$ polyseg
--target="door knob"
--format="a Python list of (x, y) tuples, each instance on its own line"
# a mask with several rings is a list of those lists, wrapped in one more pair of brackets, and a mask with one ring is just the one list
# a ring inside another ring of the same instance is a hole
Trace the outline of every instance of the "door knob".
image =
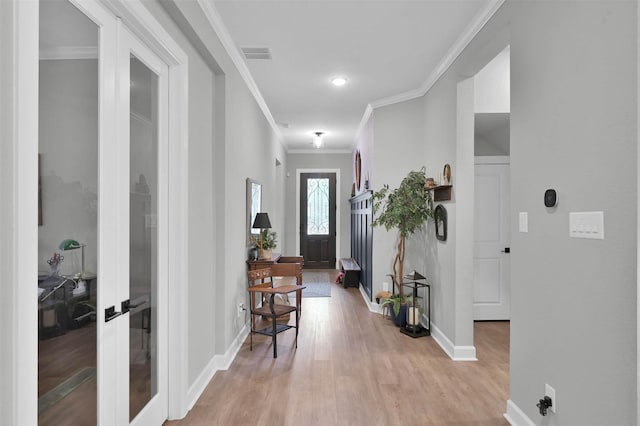
[(510, 253), (510, 249), (511, 248), (507, 247), (505, 249), (500, 252), (504, 253), (508, 253), (506, 254)]

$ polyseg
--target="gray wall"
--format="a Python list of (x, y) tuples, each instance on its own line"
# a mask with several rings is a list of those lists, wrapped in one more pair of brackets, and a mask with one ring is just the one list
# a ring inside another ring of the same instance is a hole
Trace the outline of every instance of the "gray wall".
[(189, 385), (195, 380), (215, 355), (215, 340), (220, 330), (216, 327), (201, 328), (201, 324), (215, 324), (214, 311), (210, 307), (216, 303), (216, 287), (212, 283), (211, 277), (215, 274), (215, 264), (210, 260), (216, 257), (216, 246), (210, 243), (214, 240), (214, 225), (217, 219), (214, 211), (213, 166), (214, 99), (217, 94), (214, 89), (214, 75), (212, 70), (159, 4), (155, 2), (144, 3), (156, 18), (178, 43), (189, 57), (189, 91), (188, 95), (189, 107), (188, 121), (189, 143), (188, 154), (189, 174), (188, 211), (188, 281), (180, 283), (188, 297), (188, 377)]
[(286, 254), (295, 255), (296, 241), (300, 234), (296, 228), (296, 169), (340, 169), (340, 186), (337, 190), (337, 196), (340, 202), (340, 228), (339, 232), (340, 238), (338, 242), (341, 257), (350, 257), (350, 205), (348, 201), (350, 197), (352, 182), (352, 161), (351, 153), (344, 154), (287, 154), (287, 174), (285, 181), (286, 241), (283, 251)]
[[(510, 9), (512, 106), (511, 124), (512, 218), (512, 290), (511, 399), (532, 419), (544, 425), (636, 425), (636, 356), (637, 148), (637, 2), (515, 2)], [(568, 239), (568, 214), (572, 211), (605, 211), (605, 241)], [(545, 383), (552, 385), (557, 391), (558, 413), (543, 422), (533, 405), (543, 392)], [(546, 210), (541, 201), (545, 188), (557, 188), (561, 201), (556, 210)], [(529, 213), (529, 234), (518, 233), (516, 217), (521, 210)]]
[[(284, 151), (251, 93), (215, 34), (205, 19), (196, 2), (145, 2), (154, 15), (179, 43), (189, 56), (189, 241), (189, 280), (183, 284), (188, 295), (189, 335), (188, 339), (189, 385), (205, 372), (216, 354), (224, 356), (245, 326), (245, 318), (237, 316), (237, 302), (247, 302), (246, 281), (246, 266), (245, 181), (248, 176), (263, 183), (263, 207), (267, 212), (276, 209), (279, 186), (276, 170), (276, 158), (283, 164), (285, 160)], [(276, 228), (279, 234), (283, 236), (283, 230)]]
[[(418, 170), (424, 165), (423, 122), (423, 108), (421, 99), (416, 99), (411, 101), (376, 109), (373, 113), (374, 143), (373, 156), (373, 170), (375, 170), (374, 191), (380, 190), (384, 184), (388, 184), (392, 189), (397, 187), (410, 170)], [(376, 227), (373, 232), (373, 265), (372, 286), (374, 295), (382, 289), (382, 283), (386, 281), (391, 285), (391, 279), (385, 275), (393, 273), (392, 266), (396, 251), (398, 234), (396, 230), (386, 231), (385, 227)], [(423, 234), (416, 234), (406, 240), (406, 255), (404, 267), (405, 271), (425, 271), (425, 250)]]
[[(449, 242), (442, 244), (426, 236), (426, 273), (434, 275), (434, 323), (457, 345), (470, 345), (473, 341), (470, 317), (471, 300), (462, 300), (458, 294), (469, 294), (471, 283), (459, 279), (461, 265), (455, 257), (455, 243), (463, 215), (455, 215), (472, 183), (460, 177), (462, 164), (450, 160), (464, 160), (456, 146), (456, 100), (458, 83), (472, 76), (509, 43), (511, 47), (511, 152), (512, 294), (510, 398), (536, 425), (636, 425), (636, 366), (637, 140), (637, 11), (635, 2), (506, 2), (424, 98), (375, 110), (376, 182), (396, 184), (402, 174), (395, 170), (421, 151), (428, 170), (440, 170), (445, 161), (453, 168), (454, 198), (446, 204), (449, 214)], [(581, 240), (568, 238), (568, 214), (572, 211), (605, 211), (605, 240)], [(555, 388), (559, 412), (543, 419), (534, 405), (543, 394), (545, 382)], [(380, 277), (383, 260), (389, 256), (389, 243), (379, 230), (375, 232), (374, 277)], [(407, 139), (408, 128), (413, 138), (421, 135), (416, 123), (424, 123), (422, 147), (412, 147), (413, 151), (392, 145)], [(555, 210), (544, 209), (542, 199), (545, 188), (557, 188), (561, 202)], [(529, 212), (529, 233), (518, 233), (518, 212)], [(386, 162), (387, 172), (380, 170)]]

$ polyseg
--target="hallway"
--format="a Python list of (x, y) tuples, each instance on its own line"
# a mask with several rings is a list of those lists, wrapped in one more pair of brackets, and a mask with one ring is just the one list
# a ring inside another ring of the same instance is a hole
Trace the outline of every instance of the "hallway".
[(279, 334), (277, 359), (273, 359), (269, 337), (254, 335), (254, 351), (250, 352), (248, 336), (228, 371), (221, 371), (216, 374), (194, 407), (184, 420), (167, 422), (164, 425), (465, 425), (471, 424), (491, 426), (508, 424), (503, 418), (509, 393), (509, 322), (481, 322), (475, 324), (475, 341), (479, 362), (453, 362), (431, 337), (413, 339), (404, 335), (387, 319), (368, 310), (358, 290), (333, 284), (330, 298), (304, 298), (298, 350), (293, 349), (294, 331)]

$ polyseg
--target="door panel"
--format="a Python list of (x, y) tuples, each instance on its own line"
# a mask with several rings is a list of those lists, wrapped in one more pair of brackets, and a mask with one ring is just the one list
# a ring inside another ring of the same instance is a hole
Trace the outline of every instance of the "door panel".
[(299, 176), (301, 180), (300, 189), (300, 242), (301, 254), (305, 260), (305, 268), (314, 269), (335, 269), (336, 254), (336, 173), (303, 173)]
[[(38, 307), (38, 423), (42, 425), (58, 425), (64, 416), (68, 424), (95, 424), (98, 418), (97, 409), (97, 336), (101, 327), (96, 321), (96, 308), (101, 300), (98, 296), (98, 248), (104, 242), (98, 236), (98, 213), (103, 201), (98, 190), (98, 158), (101, 122), (100, 69), (100, 52), (99, 39), (104, 29), (68, 0), (40, 1), (39, 122), (39, 211), (41, 219), (38, 229), (39, 290)], [(73, 37), (76, 46), (82, 46), (83, 56), (68, 47), (68, 37)]]
[(119, 114), (126, 132), (128, 167), (122, 174), (127, 177), (128, 237), (128, 285), (122, 291), (122, 300), (130, 300), (130, 310), (125, 319), (128, 323), (125, 331), (128, 377), (128, 393), (122, 392), (121, 406), (127, 407), (127, 420), (137, 424), (160, 424), (167, 418), (166, 353), (166, 323), (159, 320), (166, 315), (166, 292), (168, 281), (166, 251), (159, 248), (166, 244), (167, 212), (166, 196), (161, 196), (166, 190), (168, 115), (168, 67), (152, 52), (129, 32), (122, 29), (121, 63), (129, 65), (121, 67), (122, 81), (128, 81), (127, 90), (122, 92), (121, 105), (126, 105)]
[(510, 287), (509, 278), (510, 264), (508, 250), (510, 238), (509, 233), (509, 164), (475, 164), (475, 198), (474, 213), (475, 217), (474, 238), (473, 285), (474, 320), (510, 320)]

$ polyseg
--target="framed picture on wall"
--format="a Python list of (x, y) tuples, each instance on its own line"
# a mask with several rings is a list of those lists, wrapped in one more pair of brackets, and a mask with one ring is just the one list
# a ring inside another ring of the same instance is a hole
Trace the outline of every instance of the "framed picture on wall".
[(447, 211), (443, 205), (440, 204), (436, 206), (434, 213), (435, 228), (436, 234), (436, 238), (441, 241), (446, 241), (447, 237)]

